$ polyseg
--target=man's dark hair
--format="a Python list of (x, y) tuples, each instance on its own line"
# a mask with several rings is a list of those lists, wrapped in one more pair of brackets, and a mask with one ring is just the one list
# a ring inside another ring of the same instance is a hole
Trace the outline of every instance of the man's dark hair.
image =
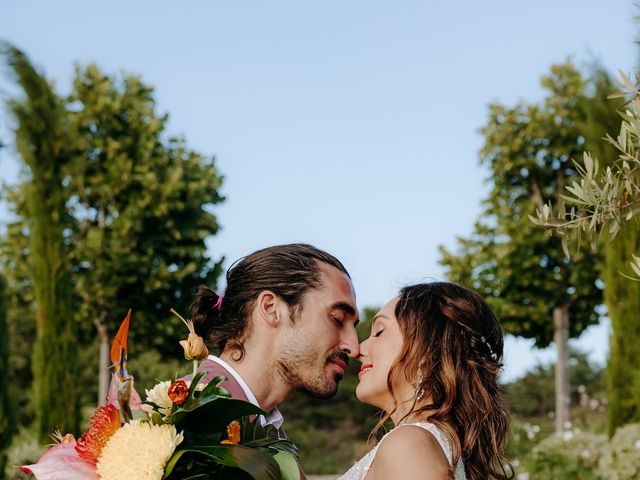
[(204, 286), (198, 287), (191, 308), (191, 314), (197, 334), (201, 336), (210, 347), (221, 353), (229, 341), (231, 347), (238, 351), (241, 358), (244, 353), (243, 340), (248, 336), (248, 320), (258, 295), (268, 289), (287, 303), (294, 319), (304, 295), (308, 290), (318, 288), (321, 283), (321, 274), (320, 265), (324, 263), (334, 267), (349, 276), (341, 262), (333, 256), (313, 246), (306, 244), (289, 244), (268, 247), (257, 251), (235, 262), (229, 269), (226, 276), (226, 289), (221, 306), (217, 308), (219, 297), (211, 288)]

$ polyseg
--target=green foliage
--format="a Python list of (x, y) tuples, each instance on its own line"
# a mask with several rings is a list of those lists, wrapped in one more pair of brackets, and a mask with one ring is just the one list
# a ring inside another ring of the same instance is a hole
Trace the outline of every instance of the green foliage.
[[(152, 415), (153, 424), (173, 424), (184, 435), (184, 439), (167, 463), (163, 478), (229, 478), (253, 478), (257, 480), (299, 479), (296, 457), (296, 447), (286, 440), (280, 439), (275, 431), (260, 426), (257, 415), (266, 413), (249, 402), (230, 398), (229, 393), (218, 385), (226, 378), (219, 376), (207, 383), (202, 390), (198, 390), (199, 383), (206, 372), (199, 372), (191, 380), (188, 395), (182, 405), (173, 404), (170, 413), (163, 417), (157, 412)], [(227, 439), (227, 427), (234, 419), (240, 423), (240, 437), (225, 445), (221, 440)], [(288, 475), (281, 475), (280, 464)], [(291, 461), (296, 465), (291, 476)]]
[(562, 479), (567, 478), (589, 480), (636, 480), (640, 474), (640, 424), (636, 423), (619, 428), (614, 437), (608, 442), (606, 435), (576, 430), (565, 432), (563, 436), (552, 435), (537, 444), (520, 462), (519, 475), (530, 480)]
[[(31, 391), (32, 379), (31, 363), (33, 340), (36, 336), (35, 313), (35, 303), (28, 259), (28, 229), (24, 221), (10, 223), (6, 228), (6, 233), (0, 244), (0, 269), (5, 281), (5, 300), (7, 328), (8, 336), (11, 340), (11, 347), (7, 375), (14, 404), (16, 408), (17, 425), (28, 425), (32, 423), (34, 416)], [(11, 199), (15, 192), (10, 189), (5, 189), (2, 196), (22, 212), (26, 217), (26, 207), (24, 197), (19, 204)], [(8, 239), (19, 239), (14, 241)]]
[[(209, 208), (223, 200), (219, 193), (221, 181), (213, 160), (188, 149), (182, 138), (166, 138), (167, 115), (156, 114), (153, 89), (136, 76), (127, 75), (120, 79), (106, 76), (94, 65), (77, 69), (71, 96), (66, 100), (70, 126), (76, 137), (73, 156), (66, 171), (69, 182), (65, 192), (74, 219), (72, 236), (75, 291), (79, 300), (78, 320), (85, 330), (93, 333), (93, 323), (107, 326), (112, 333), (129, 307), (133, 308), (135, 326), (131, 343), (135, 352), (138, 344), (174, 355), (180, 352), (176, 339), (183, 325), (167, 319), (169, 307), (186, 310), (194, 287), (202, 283), (214, 286), (221, 269), (221, 262), (213, 263), (206, 255), (205, 239), (216, 233), (219, 227)], [(144, 332), (144, 342), (136, 342), (136, 332)]]
[[(144, 361), (147, 352), (157, 360), (160, 353), (172, 358), (182, 353), (176, 340), (183, 328), (167, 313), (171, 306), (185, 311), (196, 285), (203, 283), (214, 286), (221, 271), (221, 259), (215, 263), (206, 254), (205, 239), (217, 232), (219, 227), (210, 207), (224, 200), (219, 193), (221, 181), (213, 160), (188, 149), (183, 139), (168, 137), (166, 131), (167, 115), (156, 114), (153, 89), (134, 76), (110, 78), (92, 65), (77, 69), (71, 96), (59, 98), (45, 82), (49, 103), (54, 106), (58, 120), (64, 126), (44, 133), (64, 135), (64, 141), (58, 141), (60, 162), (56, 166), (59, 200), (67, 210), (59, 222), (64, 241), (63, 260), (73, 275), (61, 284), (71, 298), (66, 302), (67, 320), (73, 319), (74, 332), (82, 361), (48, 362), (61, 367), (77, 366), (76, 376), (86, 386), (76, 395), (83, 405), (93, 405), (97, 396), (98, 356), (97, 330), (99, 339), (106, 345), (128, 307), (133, 307), (135, 331), (130, 338), (131, 351), (138, 361)], [(29, 424), (34, 418), (31, 365), (32, 340), (36, 335), (35, 286), (30, 261), (40, 261), (32, 242), (34, 235), (30, 189), (32, 177), (2, 192), (13, 212), (4, 241), (0, 243), (0, 267), (7, 281), (7, 319), (14, 348), (10, 358), (9, 376), (21, 424)], [(168, 371), (151, 361), (138, 377), (138, 385), (151, 386), (146, 376), (164, 377)], [(20, 118), (40, 124), (43, 120), (26, 113)], [(100, 363), (106, 369), (109, 360), (103, 356)], [(41, 213), (52, 209), (41, 208)]]
[(563, 252), (561, 240), (534, 226), (528, 216), (550, 200), (560, 203), (564, 185), (577, 175), (572, 159), (581, 153), (586, 142), (585, 125), (589, 121), (591, 104), (603, 96), (600, 83), (595, 85), (595, 93), (591, 96), (586, 93), (587, 83), (571, 63), (552, 66), (550, 74), (541, 79), (547, 95), (541, 104), (519, 104), (512, 108), (496, 104), (490, 106), (489, 119), (482, 131), (486, 141), (481, 151), (481, 164), (489, 168), (492, 188), (484, 203), (485, 209), (470, 238), (460, 238), (458, 253), (452, 253), (441, 247), (442, 261), (451, 280), (473, 288), (483, 294), (500, 319), (507, 332), (534, 339), (538, 347), (547, 346), (553, 339), (552, 309), (564, 305), (570, 305), (570, 336), (576, 336), (599, 319), (595, 307), (601, 302), (601, 292), (596, 283), (599, 259), (585, 253), (577, 254), (569, 262)]
[[(640, 139), (640, 88), (630, 78), (622, 73), (621, 84), (623, 91), (610, 95), (611, 98), (624, 99), (624, 104), (619, 100), (609, 105), (605, 113), (610, 118), (618, 120), (605, 131), (607, 143), (615, 148), (610, 150), (604, 149), (607, 155), (599, 159), (593, 154), (602, 152), (604, 147), (596, 145), (587, 146), (585, 153), (579, 157), (582, 161), (576, 164), (580, 175), (567, 186), (563, 200), (573, 207), (569, 211), (563, 202), (553, 202), (543, 208), (539, 208), (536, 217), (531, 217), (534, 223), (554, 228), (563, 235), (580, 238), (584, 233), (591, 240), (594, 247), (603, 233), (616, 237), (622, 223), (631, 221), (638, 213), (638, 205), (640, 201), (640, 151), (637, 146)], [(640, 258), (637, 263), (633, 262), (636, 275), (640, 275)], [(623, 108), (621, 125), (615, 108)], [(614, 138), (610, 134), (619, 125), (619, 134)]]
[[(600, 244), (605, 256), (604, 280), (606, 285), (605, 298), (612, 324), (608, 370), (609, 390), (609, 436), (613, 435), (617, 427), (626, 423), (640, 420), (640, 367), (636, 366), (640, 350), (640, 285), (627, 281), (630, 276), (640, 276), (640, 258), (635, 255), (640, 246), (640, 234), (635, 217), (640, 196), (640, 154), (638, 150), (640, 119), (640, 90), (624, 74), (622, 80), (625, 91), (613, 97), (629, 97), (625, 107), (619, 134), (615, 139), (607, 134), (607, 141), (595, 141), (587, 144), (583, 161), (578, 165), (579, 177), (567, 185), (564, 199), (571, 207), (570, 212), (562, 202), (554, 204), (558, 211), (556, 220), (550, 205), (540, 209), (534, 223), (554, 228), (565, 238), (579, 238), (584, 234), (589, 238), (594, 249)], [(619, 101), (595, 102), (587, 126), (599, 125), (601, 134), (613, 131), (614, 125), (621, 120), (615, 108), (623, 106)], [(613, 91), (610, 80), (601, 74), (595, 80), (601, 91)], [(621, 230), (622, 223), (634, 221)]]
[(585, 480), (597, 480), (601, 478), (598, 474), (598, 462), (607, 447), (607, 440), (605, 435), (596, 435), (588, 433), (577, 433), (568, 432), (564, 438), (556, 435), (550, 436), (535, 447), (523, 467), (524, 471), (528, 472), (530, 480), (566, 479)]
[(640, 423), (636, 423), (626, 425), (618, 429), (609, 444), (609, 448), (606, 450), (599, 463), (599, 467), (602, 479), (615, 480), (632, 480), (640, 478)]
[(523, 460), (527, 458), (531, 453), (533, 449), (541, 440), (553, 434), (554, 430), (554, 422), (552, 418), (546, 417), (530, 417), (522, 418), (516, 415), (512, 415), (511, 420), (511, 440), (509, 444), (507, 454), (514, 464), (517, 471), (519, 471)]
[(11, 445), (8, 451), (7, 460), (7, 464), (4, 470), (0, 475), (3, 473), (6, 480), (18, 480), (33, 479), (33, 475), (27, 475), (21, 472), (16, 466), (21, 465), (35, 464), (46, 449), (40, 442), (37, 434), (35, 430), (20, 427), (16, 435), (13, 437)]
[(9, 368), (10, 344), (10, 337), (8, 333), (6, 314), (7, 308), (7, 303), (4, 279), (0, 275), (0, 332), (3, 332), (0, 338), (0, 372), (4, 373), (0, 377), (0, 478), (2, 478), (2, 473), (5, 469), (6, 451), (10, 443), (15, 427), (15, 407), (12, 401), (9, 386), (9, 378), (4, 372), (8, 372)]
[(636, 228), (623, 228), (618, 235), (605, 246), (607, 262), (604, 275), (606, 284), (605, 297), (613, 332), (610, 338), (610, 347), (607, 371), (609, 406), (608, 405), (609, 436), (613, 436), (617, 428), (627, 423), (640, 421), (640, 365), (638, 361), (640, 357), (640, 283), (629, 280), (621, 276), (619, 272), (627, 270), (633, 253), (640, 250), (640, 230)]
[[(537, 365), (522, 377), (514, 381), (504, 385), (511, 412), (521, 418), (540, 418), (547, 417), (553, 413), (554, 407), (553, 401), (554, 393), (554, 369), (552, 365)], [(584, 407), (588, 412), (603, 410), (605, 391), (604, 371), (602, 367), (589, 363), (587, 354), (574, 349), (571, 352), (569, 361), (570, 395), (577, 422), (583, 421), (583, 425), (590, 420), (589, 415), (581, 415), (580, 407)]]
[(44, 440), (53, 425), (59, 425), (64, 431), (78, 432), (79, 412), (75, 373), (77, 354), (73, 328), (71, 281), (63, 233), (67, 217), (66, 200), (63, 191), (63, 169), (70, 157), (70, 135), (62, 103), (44, 77), (36, 71), (24, 54), (11, 46), (3, 44), (4, 55), (25, 95), (8, 103), (16, 124), (15, 132), (17, 149), (29, 170), (30, 178), (23, 184), (30, 236), (30, 250), (29, 261), (35, 300), (37, 305), (36, 326), (36, 339), (33, 347), (34, 403), (40, 438)]
[[(135, 377), (135, 386), (138, 392), (144, 393), (145, 389), (150, 389), (163, 379), (172, 378), (181, 378), (192, 372), (186, 364), (184, 360), (180, 360), (175, 357), (168, 359), (163, 358), (161, 354), (156, 350), (150, 349), (143, 352), (136, 354), (129, 363), (129, 368)], [(96, 358), (94, 353), (93, 359)]]

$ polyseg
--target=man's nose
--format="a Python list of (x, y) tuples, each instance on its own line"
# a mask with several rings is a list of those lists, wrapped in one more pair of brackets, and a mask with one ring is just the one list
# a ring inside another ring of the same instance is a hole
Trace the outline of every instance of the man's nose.
[(346, 329), (342, 336), (341, 341), (340, 349), (351, 358), (358, 358), (360, 351), (357, 333), (354, 326), (350, 329)]

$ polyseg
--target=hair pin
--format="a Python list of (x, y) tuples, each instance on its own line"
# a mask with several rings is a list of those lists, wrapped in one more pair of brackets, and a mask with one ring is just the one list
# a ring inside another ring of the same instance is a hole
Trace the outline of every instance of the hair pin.
[(497, 360), (497, 355), (493, 350), (491, 346), (484, 336), (481, 336), (481, 342), (486, 345), (486, 346), (488, 349), (489, 350), (491, 359), (495, 361)]

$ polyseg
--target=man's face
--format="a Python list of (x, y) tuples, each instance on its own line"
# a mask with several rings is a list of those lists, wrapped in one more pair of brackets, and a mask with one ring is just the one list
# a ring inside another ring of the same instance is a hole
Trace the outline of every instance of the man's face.
[(355, 327), (358, 322), (358, 314), (356, 306), (354, 289), (348, 277), (335, 267), (322, 263), (320, 267), (321, 271), (321, 286), (306, 292), (294, 318), (284, 327), (282, 351), (277, 359), (277, 367), (284, 380), (295, 388), (318, 398), (328, 398), (334, 395), (346, 369), (349, 357), (356, 358), (359, 353), (359, 344)]

